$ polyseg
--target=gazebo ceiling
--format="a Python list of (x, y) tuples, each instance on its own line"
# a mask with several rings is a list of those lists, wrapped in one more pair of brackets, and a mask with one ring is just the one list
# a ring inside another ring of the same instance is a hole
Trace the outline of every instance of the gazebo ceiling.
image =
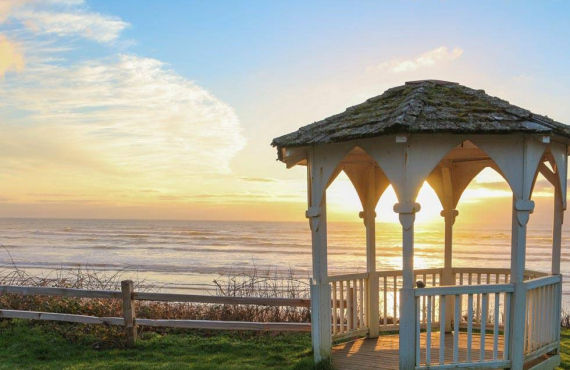
[(287, 148), (347, 141), (396, 133), (449, 133), (472, 134), (499, 134), (515, 132), (524, 133), (539, 133), (547, 135), (554, 134), (570, 138), (570, 126), (555, 121), (549, 118), (510, 104), (506, 101), (489, 95), (482, 90), (471, 89), (457, 83), (433, 80), (425, 80), (410, 82), (387, 90), (381, 95), (369, 99), (363, 103), (349, 108), (344, 112), (300, 128), (296, 131), (274, 139), (272, 145), (277, 147), (281, 159), (281, 149)]

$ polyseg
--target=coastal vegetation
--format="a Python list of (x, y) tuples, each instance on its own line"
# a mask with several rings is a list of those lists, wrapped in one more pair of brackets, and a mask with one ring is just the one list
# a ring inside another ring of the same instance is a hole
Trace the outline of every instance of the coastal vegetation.
[[(287, 307), (194, 303), (172, 302), (135, 301), (136, 318), (238, 321), (275, 322), (310, 322), (310, 313), (308, 307)], [(286, 298), (308, 298), (308, 288), (304, 282), (296, 278), (293, 273), (283, 277), (269, 271), (260, 271), (253, 268), (246, 272), (224, 275), (215, 280), (211, 295), (243, 297)], [(123, 274), (119, 273), (107, 274), (83, 267), (72, 270), (60, 270), (47, 276), (34, 276), (19, 268), (14, 264), (11, 268), (0, 272), (0, 285), (44, 287), (57, 287), (96, 290), (111, 290), (120, 291)], [(26, 296), (15, 294), (2, 294), (0, 298), (0, 308), (5, 309), (75, 314), (102, 317), (120, 317), (122, 313), (121, 299), (60, 297), (32, 295)], [(110, 336), (120, 338), (123, 329), (110, 327), (96, 328), (94, 325), (92, 330), (105, 332)], [(152, 290), (146, 286), (144, 281), (135, 281), (135, 290), (142, 292)], [(169, 329), (148, 327), (138, 329), (163, 333)]]
[(309, 334), (269, 334), (234, 332), (172, 331), (167, 334), (155, 332), (144, 332), (134, 349), (121, 348), (112, 340), (92, 331), (85, 325), (62, 323), (39, 323), (17, 320), (1, 320), (0, 325), (0, 369), (153, 369), (256, 369), (263, 368), (286, 369), (314, 369)]

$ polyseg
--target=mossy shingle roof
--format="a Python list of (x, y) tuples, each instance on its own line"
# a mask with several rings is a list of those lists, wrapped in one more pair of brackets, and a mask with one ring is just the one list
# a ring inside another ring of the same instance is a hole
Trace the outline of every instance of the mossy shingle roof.
[(369, 99), (363, 103), (349, 108), (344, 112), (303, 127), (294, 132), (274, 139), (271, 145), (279, 147), (292, 147), (345, 141), (394, 133), (460, 133), (473, 134), (521, 132), (555, 134), (570, 138), (570, 126), (555, 121), (547, 117), (532, 113), (528, 110), (515, 106), (504, 100), (488, 95), (482, 90), (476, 90), (451, 82), (431, 80), (410, 82), (387, 90), (383, 94)]

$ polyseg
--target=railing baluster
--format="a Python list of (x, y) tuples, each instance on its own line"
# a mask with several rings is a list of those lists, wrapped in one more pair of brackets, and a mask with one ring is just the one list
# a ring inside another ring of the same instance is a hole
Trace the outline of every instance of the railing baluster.
[[(435, 295), (431, 297), (432, 301), (432, 322), (435, 322), (436, 320), (436, 308), (435, 310), (436, 304), (436, 297)], [(432, 287), (435, 287), (436, 285), (436, 275), (434, 274), (432, 274)]]
[(388, 314), (387, 303), (388, 291), (387, 284), (388, 278), (389, 277), (385, 276), (383, 282), (384, 282), (383, 287), (383, 295), (384, 299), (383, 306), (384, 326), (388, 324)]
[(440, 342), (439, 361), (442, 366), (445, 361), (445, 328), (446, 324), (445, 320), (446, 296), (441, 294), (439, 297), (439, 310), (440, 332)]
[[(431, 321), (432, 305), (432, 300), (428, 298), (427, 303), (427, 316), (426, 337), (426, 366), (429, 366), (431, 363), (431, 325), (432, 319)], [(425, 297), (429, 298), (431, 297), (427, 296)]]
[(461, 304), (460, 303), (462, 296), (458, 294), (455, 296), (454, 319), (454, 326), (453, 349), (453, 362), (456, 363), (458, 362), (459, 334), (460, 336), (460, 319), (461, 311), (460, 313), (461, 307), (460, 309)]
[(467, 362), (471, 362), (471, 355), (472, 337), (473, 315), (473, 294), (469, 294), (468, 297), (468, 305), (467, 322), (468, 326), (467, 331)]
[(509, 339), (510, 333), (510, 311), (511, 293), (504, 293), (504, 325), (503, 333), (504, 331), (503, 346), (503, 359), (508, 361), (509, 357), (508, 345), (510, 338)]
[(353, 281), (353, 309), (352, 307), (353, 315), (353, 324), (352, 328), (353, 330), (357, 329), (358, 317), (358, 304), (357, 306), (358, 300), (358, 292), (357, 281), (355, 278)]
[[(477, 294), (476, 297), (477, 306), (476, 313), (476, 321), (480, 321), (481, 319), (481, 294)], [(476, 273), (477, 279), (477, 284), (480, 285), (481, 283), (481, 273)]]
[(342, 281), (339, 281), (339, 293), (340, 297), (339, 304), (340, 302), (339, 313), (339, 321), (340, 319), (339, 328), (339, 333), (344, 333), (344, 285), (344, 281), (340, 280)]
[(536, 325), (539, 311), (540, 309), (540, 289), (533, 289), (533, 304), (532, 315), (530, 324), (532, 329), (532, 337), (531, 346), (530, 350), (534, 350), (537, 346), (539, 340), (538, 336), (539, 330), (538, 325)]
[(424, 296), (419, 297), (421, 298), (420, 305), (421, 303), (421, 323), (426, 323), (426, 306), (425, 301), (426, 297)]
[(392, 324), (396, 325), (396, 317), (398, 317), (398, 278), (395, 274), (394, 277), (394, 317), (393, 322)]
[(416, 308), (416, 349), (415, 347), (416, 353), (416, 366), (420, 366), (421, 359), (420, 346), (420, 340), (421, 324), (420, 319), (421, 301), (421, 297), (417, 296), (415, 300)]
[(500, 299), (500, 295), (499, 293), (495, 293), (494, 306), (494, 316), (493, 339), (493, 360), (497, 360), (498, 354), (498, 349), (499, 327), (499, 317)]
[(332, 312), (333, 328), (332, 333), (333, 331), (333, 335), (337, 333), (337, 285), (335, 280), (334, 282), (333, 280), (331, 290), (332, 288), (332, 296), (333, 294), (332, 301)]
[(541, 322), (544, 315), (544, 287), (536, 289), (537, 293), (537, 313), (535, 317), (534, 324), (536, 332), (535, 349), (538, 349), (542, 343), (543, 340), (542, 335), (542, 327)]
[(394, 289), (393, 294), (393, 324), (396, 324), (397, 312), (397, 277), (398, 276), (394, 275), (393, 280)]
[(481, 307), (482, 305), (481, 320), (481, 327), (480, 350), (480, 361), (485, 361), (485, 346), (486, 332), (486, 328), (488, 309), (488, 294), (483, 292), (482, 297)]
[(364, 279), (359, 279), (359, 323), (358, 327), (361, 328), (365, 327), (364, 322)]
[(550, 342), (554, 341), (552, 329), (553, 329), (552, 321), (553, 322), (555, 317), (554, 313), (555, 309), (554, 308), (555, 296), (554, 291), (555, 285), (551, 285), (553, 286), (550, 286), (550, 298), (548, 299), (549, 305), (549, 319), (546, 324), (548, 328), (548, 338)]
[(348, 296), (347, 298), (346, 305), (346, 317), (348, 321), (348, 328), (347, 326), (348, 331), (350, 331), (355, 328), (354, 327), (354, 311), (354, 287), (350, 287), (350, 280), (346, 280), (346, 292)]

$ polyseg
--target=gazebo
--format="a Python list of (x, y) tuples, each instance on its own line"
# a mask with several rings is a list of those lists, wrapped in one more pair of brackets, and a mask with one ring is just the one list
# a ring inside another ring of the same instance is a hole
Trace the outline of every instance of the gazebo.
[[(308, 208), (306, 212), (312, 235), (312, 266), (311, 293), (312, 339), (315, 361), (331, 358), (332, 342), (340, 338), (357, 337), (377, 338), (382, 331), (398, 332), (393, 364), (381, 354), (373, 360), (380, 367), (407, 369), (482, 368), (551, 369), (559, 363), (559, 335), (561, 304), (561, 277), (560, 272), (561, 230), (566, 201), (567, 161), (570, 127), (488, 95), (482, 90), (475, 90), (452, 82), (426, 80), (410, 82), (391, 89), (341, 113), (303, 127), (294, 132), (274, 139), (272, 145), (277, 147), (278, 159), (290, 167), (297, 165), (307, 165)], [(512, 191), (512, 227), (510, 268), (499, 269), (482, 267), (458, 268), (452, 265), (452, 229), (458, 213), (456, 208), (463, 191), (477, 174), (486, 167), (494, 168), (505, 180)], [(329, 277), (327, 269), (326, 189), (341, 171), (345, 172), (355, 188), (362, 204), (361, 216), (366, 230), (367, 272)], [(414, 270), (414, 222), (421, 205), (416, 202), (418, 191), (426, 180), (434, 190), (442, 205), (445, 224), (443, 267), (434, 269)], [(554, 187), (554, 211), (551, 270), (541, 272), (525, 270), (526, 227), (535, 205), (531, 198), (538, 173), (542, 174)], [(398, 213), (402, 231), (402, 271), (376, 271), (375, 210), (378, 200), (390, 184), (399, 198), (393, 212)], [(375, 363), (359, 364), (355, 354), (351, 368), (361, 368)]]

